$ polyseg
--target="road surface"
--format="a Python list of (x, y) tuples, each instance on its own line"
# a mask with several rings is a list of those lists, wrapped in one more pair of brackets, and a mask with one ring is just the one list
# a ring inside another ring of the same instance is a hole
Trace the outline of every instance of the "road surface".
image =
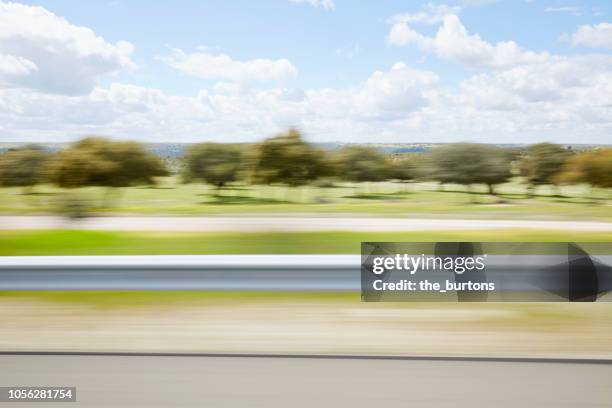
[(127, 231), (197, 231), (204, 232), (225, 231), (246, 232), (269, 231), (281, 232), (332, 231), (390, 231), (461, 230), (506, 229), (518, 228), (523, 229), (560, 230), (606, 232), (612, 231), (612, 222), (508, 220), (419, 219), (399, 218), (381, 218), (333, 217), (251, 217), (164, 217), (160, 216), (144, 217), (129, 216), (103, 217), (96, 217), (74, 220), (53, 216), (0, 216), (0, 229), (6, 230), (67, 229)]
[[(75, 355), (0, 355), (0, 386), (77, 386), (77, 402), (68, 405), (76, 407), (238, 407), (286, 408), (345, 407), (353, 408), (392, 407), (469, 408), (480, 407), (513, 408), (520, 407), (557, 408), (596, 407), (609, 408), (612, 404), (612, 364), (548, 363), (495, 361), (466, 361), (265, 357), (84, 356)], [(50, 406), (46, 404), (1, 403), (2, 407)]]

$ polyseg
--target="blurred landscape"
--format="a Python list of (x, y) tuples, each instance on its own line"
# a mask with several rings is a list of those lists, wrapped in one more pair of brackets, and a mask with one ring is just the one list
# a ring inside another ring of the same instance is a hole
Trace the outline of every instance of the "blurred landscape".
[[(0, 220), (0, 256), (97, 255), (282, 254), (359, 254), (361, 241), (484, 241), (521, 242), (612, 241), (610, 183), (612, 150), (608, 146), (538, 144), (532, 145), (434, 144), (310, 144), (295, 129), (255, 144), (144, 144), (92, 137), (73, 144), (5, 145), (0, 157)], [(3, 332), (0, 349), (14, 350), (146, 351), (425, 355), (612, 357), (612, 327), (608, 303), (576, 306), (563, 304), (361, 304), (358, 294), (327, 292), (172, 292), (10, 291), (1, 293)], [(182, 217), (192, 224), (172, 222), (170, 217)], [(510, 222), (505, 227), (490, 227), (504, 221)], [(406, 228), (392, 228), (394, 222)]]
[[(79, 407), (369, 407), (382, 405), (436, 408), (491, 407), (610, 408), (612, 399), (612, 77), (612, 2), (597, 0), (453, 0), (348, 2), (343, 0), (214, 1), (182, 0), (176, 2), (0, 0), (0, 401), (31, 396), (26, 387), (70, 387)], [(413, 269), (388, 264), (403, 242), (409, 243)], [(379, 297), (378, 283), (393, 293)], [(401, 286), (419, 281), (430, 289)], [(437, 265), (441, 253), (451, 265)], [(428, 258), (434, 267), (418, 268)]]
[(565, 146), (543, 143), (530, 146), (458, 143), (445, 145), (329, 144), (324, 147), (306, 142), (297, 131), (291, 130), (257, 144), (160, 144), (148, 145), (91, 137), (72, 145), (61, 144), (31, 145), (5, 144), (6, 151), (0, 155), (0, 183), (3, 199), (0, 205), (0, 213), (13, 214), (74, 212), (92, 215), (99, 213), (164, 214), (316, 213), (367, 213), (379, 216), (396, 215), (434, 218), (439, 217), (542, 219), (609, 219), (611, 149), (605, 146), (591, 145)]
[(609, 317), (612, 312), (610, 303), (579, 304), (573, 303), (480, 304), (406, 303), (361, 303), (357, 293), (201, 292), (71, 292), (1, 293), (0, 320), (3, 324), (0, 348), (4, 350), (27, 351), (73, 351), (219, 353), (318, 354), (345, 355), (542, 357), (547, 358), (612, 358), (612, 324)]

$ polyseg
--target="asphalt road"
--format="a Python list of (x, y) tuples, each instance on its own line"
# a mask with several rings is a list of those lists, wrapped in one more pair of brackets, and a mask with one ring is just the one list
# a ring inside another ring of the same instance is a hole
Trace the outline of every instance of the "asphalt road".
[[(68, 406), (83, 407), (268, 407), (316, 407), (431, 407), (436, 408), (513, 407), (612, 407), (612, 364), (540, 363), (526, 362), (357, 359), (250, 357), (97, 356), (60, 355), (56, 356), (2, 355), (0, 359), (0, 386), (76, 386), (78, 401)], [(2, 407), (58, 406), (52, 403), (1, 403)]]
[(53, 216), (0, 216), (0, 229), (8, 230), (21, 229), (72, 229), (128, 231), (228, 231), (245, 232), (268, 231), (286, 232), (307, 231), (406, 231), (500, 229), (518, 228), (527, 229), (590, 231), (612, 232), (612, 222), (510, 220), (498, 220), (428, 219), (356, 217), (323, 217), (319, 216), (297, 217), (282, 216), (270, 217), (239, 216), (235, 217), (165, 217), (161, 216), (143, 217), (132, 216), (96, 217), (74, 220)]

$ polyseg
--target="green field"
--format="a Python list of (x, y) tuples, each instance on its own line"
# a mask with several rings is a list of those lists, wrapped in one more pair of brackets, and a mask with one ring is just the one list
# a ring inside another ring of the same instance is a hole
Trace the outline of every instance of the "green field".
[(360, 303), (358, 293), (259, 293), (239, 292), (219, 293), (186, 291), (176, 292), (69, 292), (0, 292), (0, 320), (3, 324), (2, 349), (17, 351), (147, 351), (221, 353), (336, 354), (343, 353), (370, 355), (476, 355), (484, 356), (611, 357), (610, 303), (408, 303)]
[(105, 213), (190, 215), (197, 214), (295, 213), (358, 213), (385, 216), (420, 216), (436, 218), (451, 217), (474, 218), (604, 220), (612, 220), (612, 209), (608, 190), (591, 191), (587, 186), (566, 186), (559, 190), (546, 186), (537, 189), (535, 197), (527, 198), (525, 185), (516, 180), (498, 187), (499, 196), (490, 196), (482, 186), (469, 190), (457, 185), (446, 185), (443, 190), (436, 183), (399, 183), (391, 182), (352, 184), (348, 183), (337, 183), (330, 186), (309, 186), (299, 187), (232, 185), (218, 194), (209, 186), (197, 184), (181, 184), (171, 177), (160, 179), (157, 186), (124, 188), (113, 191), (95, 187), (72, 190), (62, 190), (49, 185), (38, 186), (33, 194), (23, 194), (23, 190), (18, 188), (0, 188), (0, 214), (31, 214), (60, 212), (66, 202), (76, 199), (86, 204), (91, 213)]
[(152, 255), (175, 254), (359, 254), (361, 241), (427, 242), (434, 241), (563, 242), (612, 242), (612, 232), (593, 232), (514, 230), (401, 232), (316, 232), (276, 233), (272, 232), (240, 233), (231, 232), (219, 233), (117, 232), (60, 230), (44, 231), (0, 231), (0, 256), (86, 255)]
[(360, 294), (347, 292), (264, 292), (254, 291), (250, 292), (202, 291), (0, 291), (0, 300), (14, 299), (19, 300), (32, 300), (86, 305), (100, 309), (112, 309), (130, 307), (148, 307), (152, 306), (189, 305), (205, 306), (210, 305), (220, 306), (247, 303), (251, 304), (260, 302), (265, 303), (272, 302), (277, 304), (285, 302), (342, 303), (348, 304), (360, 302)]

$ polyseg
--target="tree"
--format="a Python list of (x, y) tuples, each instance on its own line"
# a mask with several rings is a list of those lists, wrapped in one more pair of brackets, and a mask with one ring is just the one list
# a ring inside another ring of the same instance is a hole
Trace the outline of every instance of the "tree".
[(39, 147), (34, 145), (29, 145), (22, 148), (14, 149), (8, 151), (0, 154), (0, 186), (24, 187), (26, 192), (31, 192), (35, 185), (43, 181), (44, 177), (44, 168), (49, 156), (49, 154)]
[(607, 188), (612, 188), (612, 148), (607, 148), (605, 149), (599, 149), (594, 151), (589, 154), (588, 160), (583, 160), (583, 173), (584, 171), (586, 181), (594, 187)]
[(120, 187), (147, 184), (154, 184), (154, 178), (168, 174), (161, 159), (146, 151), (142, 144), (129, 141), (113, 141), (103, 138), (91, 137), (82, 140), (70, 147), (56, 154), (49, 167), (49, 174), (51, 181), (61, 187), (70, 188), (89, 186)]
[(339, 176), (344, 180), (356, 182), (367, 182), (382, 181), (388, 179), (390, 174), (389, 167), (389, 162), (385, 155), (372, 148), (364, 146), (346, 146), (336, 153), (336, 163)]
[(388, 167), (388, 178), (405, 182), (412, 181), (423, 177), (425, 164), (424, 155), (419, 153), (409, 153), (392, 158), (389, 162)]
[(605, 148), (577, 154), (569, 158), (563, 167), (562, 170), (555, 178), (555, 183), (568, 184), (587, 183), (594, 187), (607, 188), (612, 188), (612, 148)]
[(468, 186), (474, 184), (484, 184), (488, 186), (490, 194), (495, 194), (494, 186), (507, 181), (511, 178), (510, 154), (503, 149), (488, 145), (469, 143), (456, 143), (437, 148), (432, 151), (430, 159), (431, 170), (431, 178), (442, 183), (454, 183)]
[(503, 148), (481, 145), (480, 149), (484, 155), (483, 172), (484, 172), (479, 179), (488, 187), (489, 194), (495, 195), (495, 185), (507, 182), (512, 176), (512, 162), (515, 157), (515, 152), (512, 150)]
[(567, 160), (571, 156), (571, 152), (558, 145), (550, 143), (540, 143), (532, 145), (528, 148), (526, 153), (519, 163), (519, 171), (525, 178), (530, 187), (529, 190), (530, 194), (536, 186), (550, 184), (557, 185), (557, 175), (562, 169)]
[(286, 133), (267, 139), (258, 145), (253, 174), (253, 181), (257, 183), (270, 184), (281, 183), (293, 186), (304, 185), (330, 173), (330, 168), (324, 151), (314, 148), (302, 139), (301, 135), (296, 129), (291, 129)]
[(234, 181), (237, 179), (242, 163), (242, 151), (239, 146), (230, 144), (208, 143), (203, 143), (191, 146), (186, 155), (183, 176), (184, 181), (188, 182), (198, 180), (216, 186), (218, 190), (222, 189), (226, 184)]

